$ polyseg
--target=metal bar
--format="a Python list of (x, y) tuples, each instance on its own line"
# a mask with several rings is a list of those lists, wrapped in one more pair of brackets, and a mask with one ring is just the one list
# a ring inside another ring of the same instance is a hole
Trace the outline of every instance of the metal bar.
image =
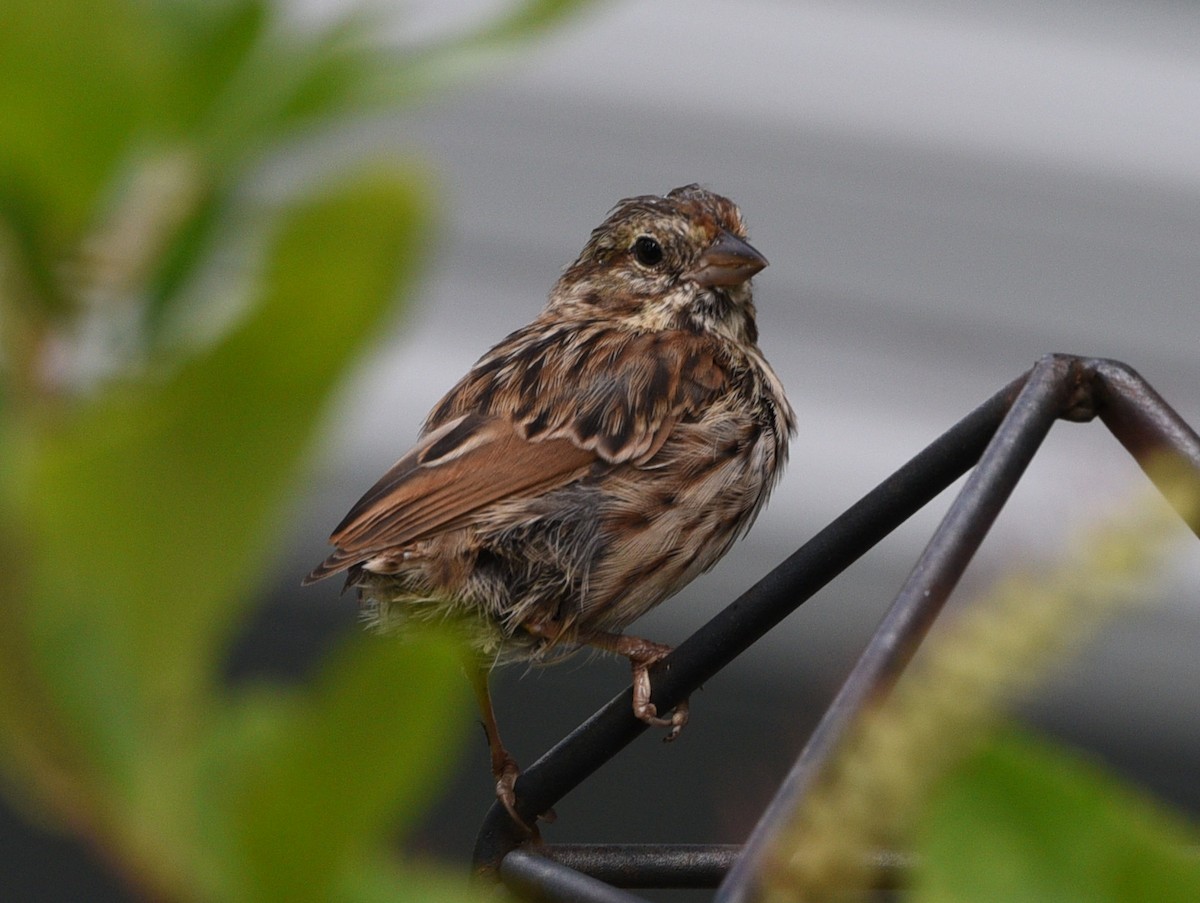
[[(742, 846), (730, 844), (554, 844), (538, 846), (531, 851), (616, 887), (666, 889), (715, 889), (741, 852)], [(877, 876), (876, 890), (901, 887), (902, 878), (912, 867), (911, 858), (894, 851), (884, 850), (868, 854), (869, 864)]]
[(514, 850), (505, 856), (500, 868), (500, 879), (522, 899), (539, 903), (640, 903), (641, 898), (536, 853), (523, 850)]
[[(1087, 363), (1096, 376), (1095, 406), (1101, 419), (1113, 434), (1140, 464), (1153, 481), (1162, 476), (1155, 466), (1165, 452), (1188, 466), (1200, 479), (1200, 438), (1137, 372), (1123, 363), (1110, 360), (1095, 360)], [(1193, 532), (1200, 536), (1200, 512), (1181, 510), (1180, 514)]]
[[(660, 712), (671, 709), (974, 465), (1027, 380), (1028, 373), (1003, 388), (888, 478), (692, 635), (652, 672), (653, 700)], [(546, 811), (647, 728), (631, 714), (631, 690), (625, 690), (568, 735), (519, 776), (516, 786), (518, 812), (532, 824), (537, 814)], [(488, 811), (475, 842), (474, 863), (478, 874), (494, 875), (503, 857), (527, 838), (499, 803)]]
[(630, 888), (716, 888), (742, 849), (740, 845), (662, 844), (555, 844), (538, 847), (536, 853), (616, 887)]
[(833, 755), (860, 710), (876, 695), (887, 690), (907, 664), (1056, 418), (1063, 409), (1078, 378), (1078, 359), (1050, 355), (1037, 364), (984, 453), (981, 460), (940, 525), (859, 660), (752, 833), (741, 856), (719, 888), (715, 898), (718, 903), (745, 903), (754, 896), (764, 860), (779, 834), (784, 829), (828, 759)]

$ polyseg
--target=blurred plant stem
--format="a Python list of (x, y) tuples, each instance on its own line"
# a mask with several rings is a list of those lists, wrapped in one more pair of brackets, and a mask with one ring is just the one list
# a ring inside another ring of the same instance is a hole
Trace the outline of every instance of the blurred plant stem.
[(252, 688), (233, 694), (221, 685), (221, 664), (275, 549), (283, 512), (334, 386), (394, 313), (396, 296), (411, 289), (436, 221), (428, 172), (380, 147), (335, 158), (264, 203), (254, 182), (316, 133), (328, 135), (362, 114), (391, 112), (459, 60), (518, 41), (558, 22), (583, 2), (516, 2), (470, 33), (407, 49), (379, 45), (376, 24), (357, 12), (316, 27), (299, 28), (265, 0), (8, 0), (0, 17), (0, 593), (7, 614), (0, 636), (0, 768), (6, 793), (32, 817), (81, 833), (134, 890), (158, 900), (322, 899), (445, 899), (462, 893), (433, 878), (409, 882), (385, 854), (390, 831), (410, 824), (450, 759), (462, 689), (453, 643), (434, 634), (403, 643), (359, 639), (343, 649), (308, 689)]

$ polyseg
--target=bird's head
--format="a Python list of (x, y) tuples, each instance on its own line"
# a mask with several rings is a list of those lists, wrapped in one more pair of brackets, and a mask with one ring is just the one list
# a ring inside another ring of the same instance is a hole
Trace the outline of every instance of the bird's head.
[(719, 332), (738, 340), (754, 341), (756, 332), (749, 281), (768, 261), (747, 242), (745, 224), (735, 203), (694, 184), (674, 189), (665, 196), (644, 195), (619, 201), (602, 224), (594, 230), (577, 260), (567, 268), (551, 294), (551, 308), (588, 317), (612, 317), (638, 330), (687, 329)]

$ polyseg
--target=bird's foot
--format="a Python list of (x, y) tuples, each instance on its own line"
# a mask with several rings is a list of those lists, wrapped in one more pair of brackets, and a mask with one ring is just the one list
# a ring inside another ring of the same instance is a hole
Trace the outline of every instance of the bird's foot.
[(676, 739), (687, 722), (689, 715), (689, 704), (687, 699), (682, 700), (672, 711), (669, 717), (659, 717), (657, 708), (650, 700), (652, 689), (648, 669), (669, 654), (673, 648), (662, 644), (630, 636), (626, 654), (631, 662), (633, 683), (633, 710), (636, 717), (649, 725), (670, 728), (663, 739), (667, 743)]
[(596, 631), (590, 631), (579, 634), (579, 641), (627, 658), (631, 664), (633, 689), (633, 713), (640, 720), (652, 726), (669, 728), (663, 742), (669, 742), (675, 740), (688, 720), (689, 712), (688, 700), (684, 699), (675, 706), (669, 717), (660, 717), (656, 706), (650, 701), (652, 689), (649, 673), (651, 667), (669, 655), (674, 650), (670, 646), (634, 636)]
[[(512, 757), (506, 754), (495, 770), (496, 783), (495, 787), (496, 797), (505, 808), (513, 822), (523, 830), (531, 839), (540, 840), (540, 833), (535, 820), (533, 825), (528, 824), (516, 809), (515, 783), (520, 774), (520, 768)], [(552, 807), (537, 817), (547, 823), (552, 823), (558, 818)]]

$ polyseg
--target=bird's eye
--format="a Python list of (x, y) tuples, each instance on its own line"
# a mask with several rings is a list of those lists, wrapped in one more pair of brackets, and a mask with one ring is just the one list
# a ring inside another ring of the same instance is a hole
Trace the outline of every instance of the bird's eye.
[(635, 257), (639, 263), (645, 266), (655, 266), (663, 260), (663, 249), (657, 240), (647, 235), (637, 237), (632, 249)]

